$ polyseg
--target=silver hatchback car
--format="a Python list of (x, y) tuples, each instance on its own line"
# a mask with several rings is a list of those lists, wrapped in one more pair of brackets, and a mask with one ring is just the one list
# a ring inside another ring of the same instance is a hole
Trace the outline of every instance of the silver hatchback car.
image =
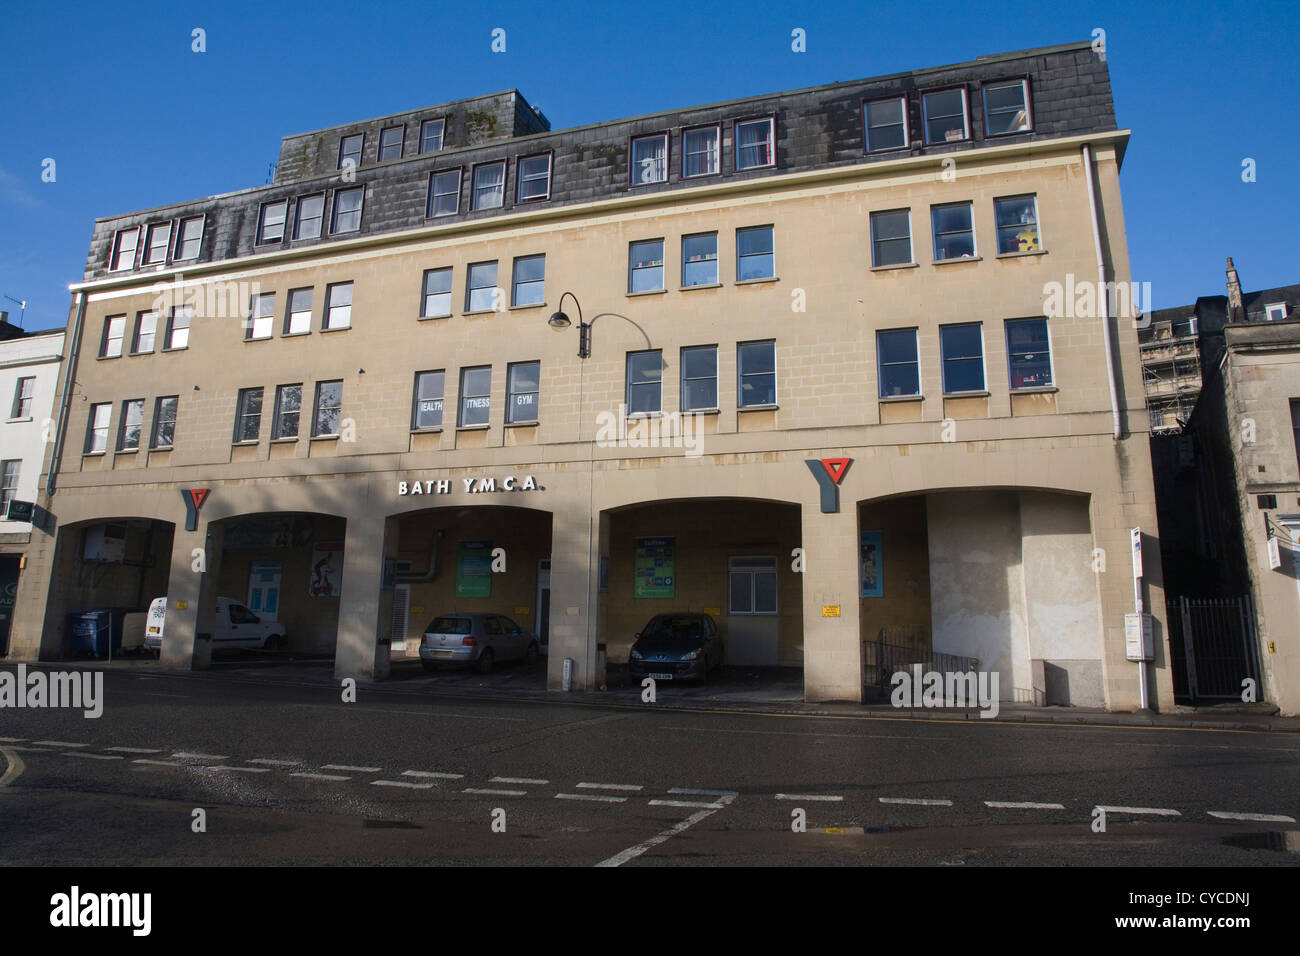
[(496, 663), (513, 660), (535, 661), (539, 654), (539, 642), (536, 635), (505, 616), (487, 613), (465, 613), (436, 616), (426, 628), (421, 638), (419, 653), (423, 669), (432, 671), (440, 664), (475, 664), (480, 673), (490, 673)]

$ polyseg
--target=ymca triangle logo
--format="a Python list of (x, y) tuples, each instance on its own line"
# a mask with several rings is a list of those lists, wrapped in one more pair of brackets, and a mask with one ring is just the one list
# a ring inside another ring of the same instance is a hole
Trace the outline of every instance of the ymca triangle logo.
[(845, 457), (841, 458), (826, 458), (820, 459), (828, 474), (834, 484), (838, 485), (842, 479), (852, 459)]
[(200, 489), (187, 489), (188, 493), (192, 500), (196, 510), (200, 509), (209, 493), (211, 489), (204, 488)]

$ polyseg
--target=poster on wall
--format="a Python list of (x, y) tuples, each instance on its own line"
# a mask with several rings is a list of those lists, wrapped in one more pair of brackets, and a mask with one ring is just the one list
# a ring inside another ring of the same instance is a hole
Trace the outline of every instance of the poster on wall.
[(634, 598), (675, 598), (675, 537), (637, 538), (634, 565)]
[(491, 597), (491, 562), (492, 542), (483, 540), (460, 541), (456, 578), (456, 597)]
[(312, 554), (311, 574), (309, 585), (309, 597), (336, 597), (340, 595), (343, 558), (343, 543), (321, 543), (314, 546)]
[(861, 533), (860, 552), (861, 597), (883, 597), (883, 568), (882, 533), (878, 531), (865, 531)]

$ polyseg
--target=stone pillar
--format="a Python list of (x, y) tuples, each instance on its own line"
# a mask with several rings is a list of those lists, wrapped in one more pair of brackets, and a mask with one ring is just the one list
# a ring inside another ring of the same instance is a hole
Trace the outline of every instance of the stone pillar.
[[(390, 667), (390, 647), (386, 642), (391, 623), (392, 592), (382, 593), (383, 558), (388, 552), (389, 538), (396, 547), (396, 518), (386, 519), (374, 516), (359, 517), (354, 515), (347, 518), (335, 660), (335, 677), (379, 681), (388, 678)], [(388, 620), (383, 616), (386, 607)]]
[[(859, 551), (856, 505), (846, 497), (838, 513), (821, 514), (819, 498), (802, 504), (802, 545), (805, 561), (803, 580), (803, 624), (805, 699), (810, 702), (835, 700), (862, 702), (862, 667), (858, 570)], [(838, 616), (823, 616), (823, 606), (838, 609)]]
[[(211, 641), (225, 528), (217, 523), (201, 522), (197, 531), (188, 533), (181, 524), (174, 533), (167, 595), (168, 599), (160, 661), (162, 667), (184, 670), (205, 669), (210, 663), (212, 646)], [(199, 645), (196, 639), (199, 634), (207, 635), (209, 642), (206, 647)]]
[(553, 511), (551, 569), (551, 609), (547, 674), (547, 690), (561, 690), (563, 660), (568, 657), (574, 661), (573, 690), (589, 690), (596, 686), (596, 656), (597, 630), (596, 621), (590, 619), (596, 596), (600, 536), (586, 508), (577, 506), (577, 499), (575, 495), (570, 506)]
[(75, 531), (63, 532), (55, 529), (53, 516), (45, 514), (43, 528), (33, 524), (30, 540), (24, 551), (27, 566), (19, 571), (18, 588), (11, 622), (7, 660), (12, 661), (50, 660), (61, 656), (64, 625), (59, 616), (66, 614), (66, 605), (60, 590), (68, 585), (54, 571), (65, 549), (75, 548), (78, 539)]

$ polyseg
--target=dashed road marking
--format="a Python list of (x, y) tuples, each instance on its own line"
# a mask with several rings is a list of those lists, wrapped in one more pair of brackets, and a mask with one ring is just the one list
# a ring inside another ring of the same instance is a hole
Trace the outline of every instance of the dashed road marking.
[(815, 795), (807, 795), (779, 793), (775, 795), (775, 799), (780, 800), (792, 800), (822, 802), (836, 802), (844, 800), (843, 796), (837, 795), (827, 795), (823, 794)]
[(39, 740), (31, 742), (33, 746), (39, 746), (65, 748), (83, 748), (89, 745), (85, 743), (79, 743), (50, 740)]
[(595, 794), (578, 794), (560, 793), (555, 796), (556, 799), (585, 801), (596, 802), (606, 802), (617, 803), (626, 802), (628, 798), (626, 797)]
[(143, 758), (133, 759), (132, 763), (154, 766), (177, 767), (183, 766), (181, 763), (177, 762)]
[(1207, 811), (1208, 815), (1222, 819), (1256, 822), (1296, 823), (1295, 819), (1291, 816), (1243, 812), (1221, 811)]
[(368, 767), (332, 764), (326, 764), (320, 769), (331, 770), (345, 771), (357, 773), (377, 773), (381, 771), (383, 767)]
[(517, 790), (492, 789), (474, 788), (466, 788), (462, 792), (471, 794), (501, 796), (522, 796), (526, 795), (527, 791)]
[(209, 771), (224, 771), (246, 773), (267, 773), (271, 772), (271, 768), (233, 766), (227, 765), (215, 765), (202, 768)]
[[(668, 840), (710, 816), (718, 811), (712, 808), (699, 810), (684, 820), (648, 839), (596, 864), (597, 867), (611, 868), (620, 866), (650, 849)], [(730, 804), (734, 797), (727, 794), (718, 801), (725, 806)]]
[(580, 782), (575, 786), (579, 789), (599, 789), (619, 791), (639, 791), (643, 789), (643, 785), (619, 784), (596, 783), (590, 782)]
[(5, 736), (6, 737), (0, 737), (0, 742), (5, 743), (18, 743), (23, 742), (26, 738), (9, 737)]
[(998, 809), (1028, 809), (1061, 810), (1065, 809), (1064, 804), (1056, 803), (1016, 802), (983, 801), (988, 807)]
[(282, 760), (266, 758), (254, 758), (247, 761), (249, 763), (280, 767), (293, 767), (302, 765), (303, 761)]
[(463, 779), (464, 774), (410, 770), (405, 770), (401, 775), (419, 778), (428, 778), (454, 780)]
[(422, 790), (431, 789), (435, 785), (432, 783), (419, 783), (404, 781), (397, 781), (381, 779), (371, 781), (371, 785)]
[(687, 788), (672, 788), (667, 791), (672, 794), (714, 796), (720, 797), (727, 796), (734, 797), (738, 796), (738, 791)]
[(1118, 806), (1108, 806), (1100, 805), (1096, 808), (1108, 813), (1117, 813), (1139, 815), (1181, 816), (1180, 812), (1174, 809)]
[(142, 748), (119, 746), (105, 748), (106, 751), (112, 752), (136, 754), (151, 754), (162, 753), (161, 749), (155, 748)]
[(346, 781), (352, 778), (348, 776), (324, 774), (310, 772), (294, 772), (289, 776), (301, 778), (328, 781)]
[(953, 806), (952, 800), (917, 798), (904, 798), (878, 797), (879, 803), (886, 804), (930, 806)]
[(172, 754), (172, 758), (186, 760), (222, 761), (230, 759), (229, 755), (216, 755), (199, 753), (195, 753), (180, 751)]
[(715, 802), (651, 799), (648, 805), (653, 806), (686, 807), (719, 809), (723, 808), (725, 804)]
[(494, 776), (488, 782), (524, 785), (534, 785), (543, 786), (550, 782), (545, 779)]
[(77, 751), (69, 751), (62, 753), (63, 756), (76, 757), (88, 759), (103, 760), (121, 760), (125, 758), (120, 755), (97, 754)]

